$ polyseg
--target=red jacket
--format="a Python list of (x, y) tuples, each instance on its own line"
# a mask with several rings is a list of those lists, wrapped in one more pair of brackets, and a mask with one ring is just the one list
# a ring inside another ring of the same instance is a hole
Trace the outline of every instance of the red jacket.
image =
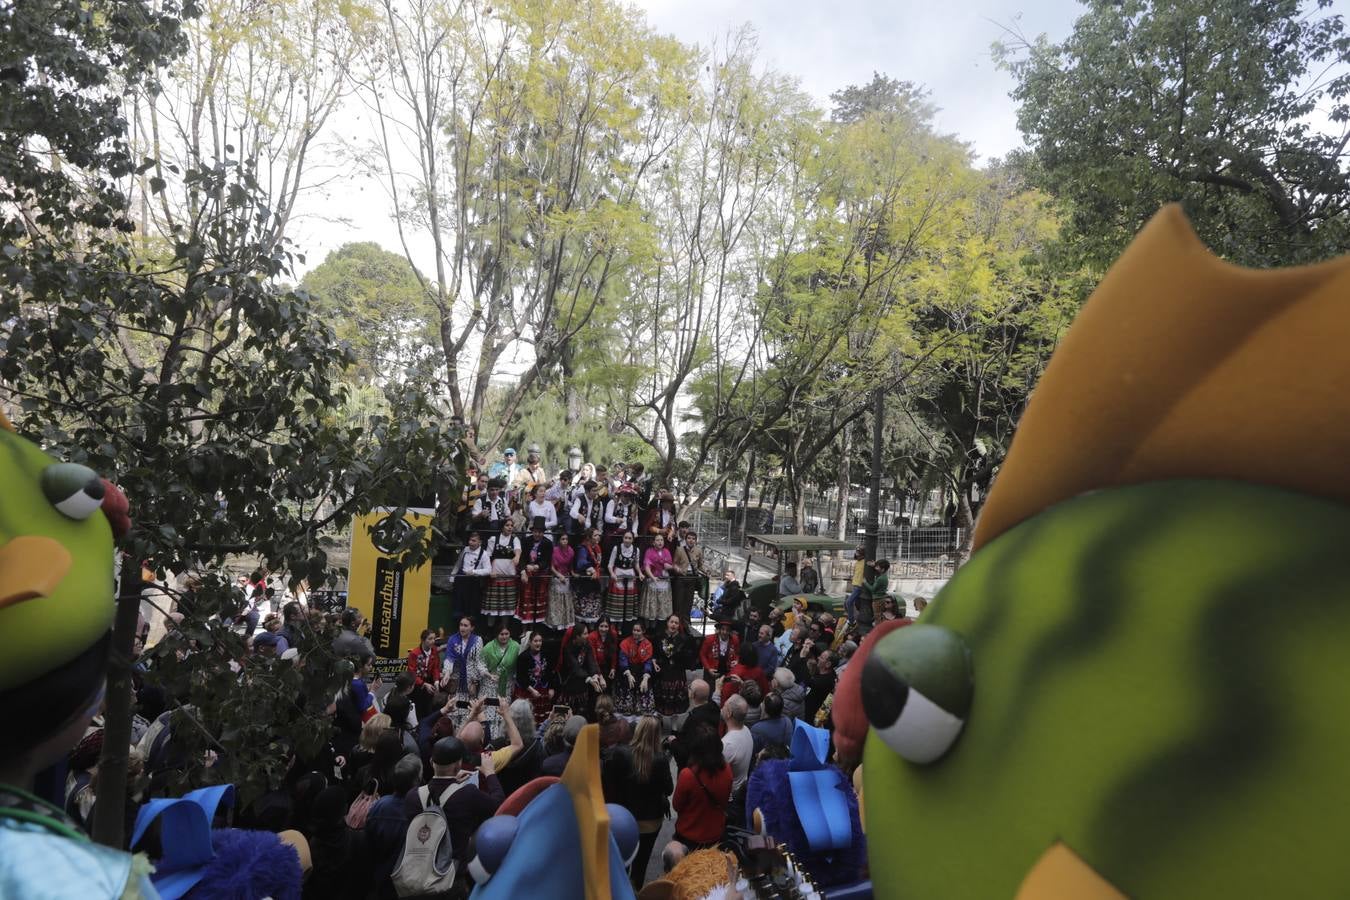
[(672, 800), (672, 807), (676, 813), (675, 833), (678, 838), (703, 843), (717, 842), (723, 837), (726, 827), (726, 815), (733, 783), (733, 775), (730, 765), (724, 765), (720, 771), (713, 773), (690, 766), (680, 770)]
[(407, 670), (415, 676), (415, 686), (419, 687), (426, 683), (434, 689), (440, 683), (440, 656), (435, 647), (428, 653), (425, 679), (418, 675), (419, 661), (423, 651), (420, 645), (410, 651), (407, 663)]
[[(726, 674), (738, 665), (738, 658), (740, 639), (739, 635), (733, 633), (729, 639), (728, 652), (725, 660), (719, 659), (719, 639), (717, 634), (713, 633), (705, 637), (700, 650), (700, 662), (704, 669), (714, 673)], [(725, 668), (718, 666), (721, 661), (725, 661)]]
[[(738, 663), (730, 670), (729, 674), (739, 677), (743, 682), (754, 681), (760, 686), (762, 695), (767, 695), (770, 685), (769, 681), (762, 669), (757, 666), (751, 667)], [(739, 692), (741, 684), (728, 678), (723, 685), (721, 693), (721, 698), (723, 705), (729, 697)]]
[(612, 671), (617, 673), (619, 654), (619, 642), (611, 629), (608, 642), (603, 643), (599, 631), (592, 631), (587, 636), (601, 674), (608, 680)]

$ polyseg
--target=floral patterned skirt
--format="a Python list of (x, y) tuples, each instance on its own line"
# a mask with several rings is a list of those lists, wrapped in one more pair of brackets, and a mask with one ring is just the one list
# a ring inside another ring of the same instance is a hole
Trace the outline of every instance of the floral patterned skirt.
[(661, 621), (666, 619), (671, 615), (673, 601), (669, 579), (657, 579), (646, 582), (640, 606), (640, 618), (651, 621)]
[(574, 598), (569, 579), (553, 577), (550, 582), (546, 616), (544, 622), (550, 628), (561, 630), (572, 624), (575, 616), (573, 606)]

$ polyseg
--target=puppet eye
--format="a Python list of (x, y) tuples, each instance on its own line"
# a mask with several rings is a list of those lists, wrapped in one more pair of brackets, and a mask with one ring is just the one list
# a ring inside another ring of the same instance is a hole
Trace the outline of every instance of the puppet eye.
[(959, 736), (970, 709), (973, 693), (973, 682), (969, 651), (959, 634), (940, 626), (918, 624), (896, 630), (879, 641), (868, 657), (863, 670), (861, 690), (863, 705), (869, 722), (886, 745), (907, 761), (921, 765), (933, 762), (945, 755)]
[(56, 509), (67, 517), (76, 520), (86, 520), (101, 506), (105, 493), (105, 487), (98, 475), (86, 466), (73, 463), (54, 463), (44, 469), (40, 477), (40, 483), (44, 494)]

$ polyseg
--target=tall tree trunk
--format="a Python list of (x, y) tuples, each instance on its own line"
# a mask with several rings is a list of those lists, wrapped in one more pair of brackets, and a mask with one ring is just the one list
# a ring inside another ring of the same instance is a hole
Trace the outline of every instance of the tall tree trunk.
[(878, 552), (881, 480), (883, 467), (883, 429), (885, 409), (885, 392), (879, 387), (873, 391), (873, 419), (872, 452), (865, 544), (865, 552), (868, 560), (875, 560)]
[(97, 842), (121, 850), (125, 844), (125, 806), (132, 719), (132, 669), (134, 644), (140, 604), (141, 570), (138, 559), (125, 558), (118, 587), (118, 599), (111, 642), (104, 717), (104, 739), (98, 767), (99, 775), (98, 801), (94, 809), (93, 837)]
[(774, 479), (774, 485), (772, 499), (769, 508), (771, 515), (775, 514), (780, 501), (784, 484), (784, 478), (779, 477)]
[(848, 527), (848, 517), (851, 506), (850, 500), (851, 436), (851, 429), (845, 429), (841, 435), (841, 450), (837, 484), (838, 494), (835, 513), (836, 527), (836, 539), (842, 541), (847, 539)]
[(974, 512), (969, 498), (971, 486), (963, 484), (958, 490), (955, 524), (959, 532), (956, 563), (958, 567), (965, 562), (969, 556), (973, 534)]
[(574, 375), (574, 349), (571, 341), (565, 342), (560, 351), (560, 366), (563, 377), (563, 385), (565, 404), (565, 423), (570, 429), (577, 425), (582, 418), (583, 408), (582, 396)]
[(806, 492), (799, 484), (793, 491), (794, 495), (793, 499), (794, 503), (794, 516), (796, 525), (795, 533), (801, 535), (807, 534), (806, 508)]
[(742, 494), (739, 505), (743, 508), (748, 506), (754, 476), (756, 460), (756, 451), (752, 448), (749, 453), (746, 472), (746, 477)]

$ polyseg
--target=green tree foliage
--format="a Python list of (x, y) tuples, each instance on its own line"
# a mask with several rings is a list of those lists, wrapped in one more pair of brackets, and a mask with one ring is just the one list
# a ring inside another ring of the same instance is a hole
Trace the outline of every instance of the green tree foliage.
[(311, 295), (321, 316), (332, 325), (337, 336), (354, 350), (357, 362), (350, 374), (355, 381), (380, 383), (403, 372), (427, 355), (427, 349), (434, 346), (437, 329), (435, 308), (418, 274), (404, 256), (381, 249), (377, 244), (367, 242), (342, 245), (306, 275), (299, 286)]
[(1034, 151), (1043, 187), (1068, 203), (1073, 242), (1082, 257), (1102, 268), (1111, 262), (1161, 204), (1181, 200), (1202, 239), (1218, 252), (1240, 263), (1265, 266), (1305, 262), (1343, 251), (1347, 241), (1350, 189), (1344, 158), (1350, 126), (1350, 41), (1341, 16), (1327, 10), (1330, 0), (1179, 0), (1093, 0), (1064, 43), (1016, 41), (1001, 46), (1002, 60), (1018, 81), (1013, 96), (1021, 103), (1018, 122)]
[[(391, 399), (392, 414), (357, 429), (331, 415), (344, 396), (339, 374), (354, 358), (316, 315), (308, 296), (279, 287), (295, 256), (276, 234), (252, 166), (217, 162), (180, 171), (193, 214), (161, 256), (137, 257), (117, 180), (154, 166), (129, 152), (118, 99), (132, 84), (151, 90), (154, 69), (182, 49), (181, 30), (171, 3), (22, 3), (0, 18), (4, 78), (0, 78), (1, 189), (0, 223), (0, 391), (19, 428), (58, 456), (86, 464), (121, 483), (132, 503), (133, 528), (123, 544), (127, 558), (158, 568), (210, 568), (230, 552), (252, 552), (318, 587), (329, 572), (319, 533), (375, 505), (398, 506), (454, 477), (457, 433), (441, 427), (422, 396), (404, 392)], [(192, 677), (168, 684), (173, 702), (190, 704), (228, 765), (212, 771), (195, 764), (192, 778), (234, 778), (246, 798), (265, 790), (277, 774), (269, 747), (252, 739), (264, 723), (295, 749), (312, 743), (317, 716), (291, 716), (239, 729), (238, 686), (226, 663), (244, 656), (244, 644), (223, 619), (237, 602), (222, 578), (208, 578), (184, 611), (183, 633), (197, 642), (183, 665)], [(130, 654), (139, 597), (139, 566), (124, 565), (108, 693), (108, 718), (96, 835), (120, 845), (130, 713)], [(332, 655), (315, 657), (302, 671), (308, 698), (330, 696), (344, 672)], [(295, 676), (289, 673), (270, 689), (293, 696)], [(415, 559), (428, 548), (410, 537), (407, 548)]]

